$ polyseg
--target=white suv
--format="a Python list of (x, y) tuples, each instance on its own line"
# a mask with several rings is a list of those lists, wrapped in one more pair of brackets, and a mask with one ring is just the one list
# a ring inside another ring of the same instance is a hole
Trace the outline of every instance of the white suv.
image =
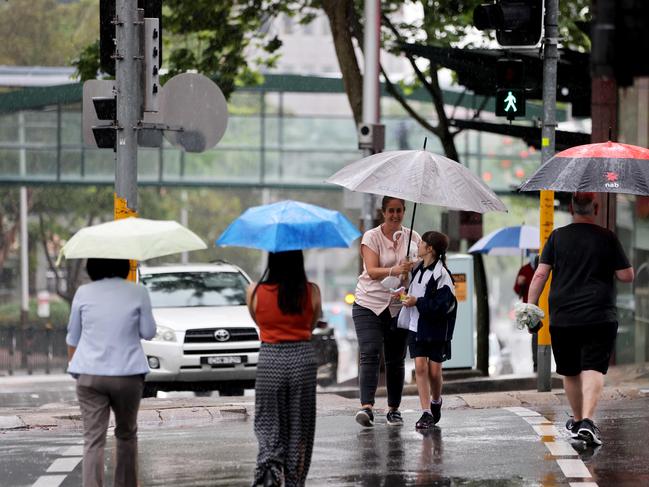
[(141, 267), (138, 280), (148, 288), (157, 325), (157, 335), (151, 340), (142, 342), (151, 371), (146, 377), (144, 397), (155, 397), (158, 390), (186, 390), (201, 391), (218, 390), (221, 395), (242, 395), (245, 388), (253, 388), (260, 344), (258, 328), (250, 316), (245, 303), (245, 295), (250, 279), (239, 267), (225, 263), (211, 264), (196, 264), (150, 267)]

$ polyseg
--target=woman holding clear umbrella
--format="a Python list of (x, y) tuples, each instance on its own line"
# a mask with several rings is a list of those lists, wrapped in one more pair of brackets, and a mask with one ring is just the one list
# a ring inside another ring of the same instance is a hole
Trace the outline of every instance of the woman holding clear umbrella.
[(404, 381), (407, 332), (397, 328), (396, 320), (402, 304), (393, 297), (393, 290), (406, 284), (407, 276), (412, 267), (412, 262), (407, 261), (407, 254), (417, 255), (407, 251), (409, 236), (415, 249), (421, 240), (420, 236), (415, 232), (402, 226), (405, 210), (405, 203), (402, 199), (386, 196), (382, 201), (381, 209), (384, 221), (381, 225), (369, 230), (363, 235), (361, 243), (361, 253), (363, 261), (363, 270), (358, 280), (352, 314), (358, 340), (360, 353), (359, 374), (361, 408), (354, 417), (361, 426), (370, 427), (374, 425), (374, 412), (375, 394), (379, 377), (379, 367), (381, 348), (384, 352), (388, 401), (387, 425), (402, 426), (403, 421), (399, 411)]

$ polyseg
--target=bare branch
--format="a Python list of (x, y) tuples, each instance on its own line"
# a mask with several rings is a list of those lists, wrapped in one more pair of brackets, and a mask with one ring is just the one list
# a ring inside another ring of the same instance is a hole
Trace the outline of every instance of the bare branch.
[[(433, 88), (427, 79), (425, 74), (420, 70), (415, 61), (416, 61), (412, 54), (408, 53), (404, 53), (406, 57), (410, 63), (418, 79), (422, 84), (426, 90), (432, 94)], [(405, 44), (405, 40), (388, 17), (384, 14), (382, 14), (382, 21), (390, 30), (395, 36), (399, 44)]]
[(390, 80), (382, 65), (381, 66), (381, 72), (385, 80), (386, 89), (401, 105), (408, 114), (412, 117), (423, 127), (439, 137), (438, 128), (433, 126), (416, 112)]

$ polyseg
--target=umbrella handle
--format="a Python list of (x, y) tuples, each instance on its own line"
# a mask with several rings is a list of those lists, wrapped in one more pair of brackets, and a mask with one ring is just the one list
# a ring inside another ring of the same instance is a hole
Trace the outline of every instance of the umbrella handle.
[(412, 240), (412, 234), (413, 230), (416, 211), (417, 205), (416, 201), (414, 204), (412, 217), (411, 222), (410, 231), (407, 245), (406, 250), (406, 258), (408, 261), (409, 257), (411, 240)]

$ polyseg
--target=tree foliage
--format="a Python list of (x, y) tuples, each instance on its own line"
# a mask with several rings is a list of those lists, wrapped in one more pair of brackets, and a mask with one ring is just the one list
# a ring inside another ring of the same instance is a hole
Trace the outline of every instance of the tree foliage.
[(71, 61), (85, 46), (93, 41), (97, 35), (98, 15), (98, 2), (94, 0), (82, 0), (72, 3), (62, 3), (55, 0), (9, 0), (0, 2), (0, 40), (0, 65), (31, 66), (37, 65), (46, 66), (60, 66), (69, 65)]

